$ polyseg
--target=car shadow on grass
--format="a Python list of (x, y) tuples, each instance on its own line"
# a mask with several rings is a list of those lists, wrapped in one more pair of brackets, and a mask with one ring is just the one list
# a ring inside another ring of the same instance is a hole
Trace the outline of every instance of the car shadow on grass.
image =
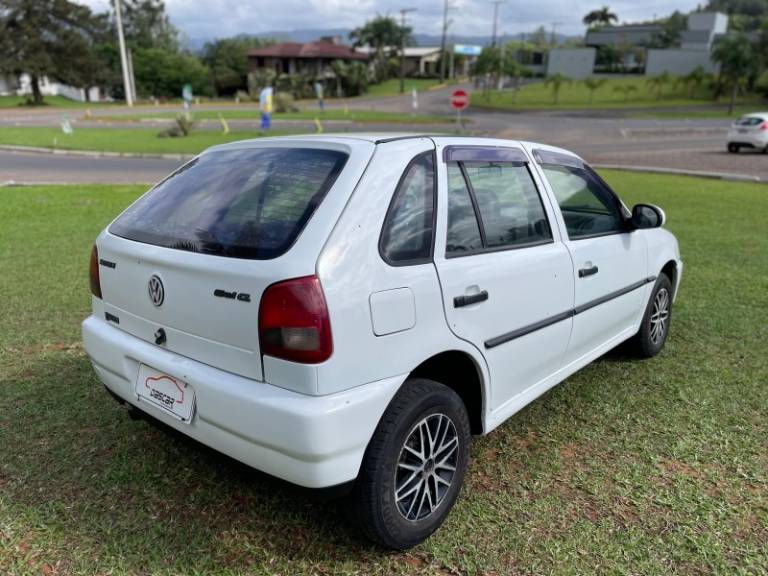
[(227, 568), (241, 570), (253, 564), (279, 566), (349, 560), (386, 553), (361, 537), (350, 518), (348, 501), (331, 492), (303, 489), (250, 468), (152, 420), (131, 421), (125, 409), (115, 402), (98, 382), (86, 357), (58, 353), (30, 362), (8, 379), (0, 377), (0, 499), (16, 518), (29, 518), (28, 531), (44, 530), (56, 543), (47, 549), (62, 549), (75, 556), (109, 558), (108, 564), (118, 563), (130, 573), (182, 568), (186, 571)]

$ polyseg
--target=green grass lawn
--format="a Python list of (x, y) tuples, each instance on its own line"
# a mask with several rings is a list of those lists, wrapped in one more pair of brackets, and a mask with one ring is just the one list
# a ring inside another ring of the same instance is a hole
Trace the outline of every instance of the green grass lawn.
[(276, 136), (289, 132), (274, 130), (267, 133), (260, 131), (234, 131), (227, 134), (220, 132), (197, 130), (187, 137), (181, 138), (160, 138), (158, 134), (160, 130), (139, 128), (131, 129), (75, 128), (74, 134), (66, 135), (60, 129), (51, 127), (0, 127), (0, 145), (10, 145), (55, 148), (66, 150), (79, 150), (155, 154), (165, 153), (174, 154), (196, 154), (213, 145), (269, 135)]
[(0, 444), (0, 575), (102, 574), (484, 574), (767, 574), (768, 562), (768, 237), (765, 233), (768, 200), (765, 185), (605, 171), (605, 175), (629, 204), (642, 201), (661, 204), (681, 245), (685, 271), (666, 350), (656, 359), (635, 362), (611, 353), (567, 380), (487, 437), (475, 440), (465, 488), (445, 526), (430, 540), (407, 554), (385, 552), (366, 543), (342, 520), (344, 503), (322, 501), (146, 423), (130, 421), (99, 385), (80, 344), (79, 323), (89, 313), (88, 260), (92, 241), (100, 229), (144, 190), (135, 186), (75, 186), (0, 189)]
[[(440, 123), (451, 122), (450, 118), (431, 115), (387, 112), (372, 110), (361, 110), (337, 108), (327, 108), (323, 113), (316, 107), (288, 113), (273, 113), (273, 120), (293, 120), (312, 121), (318, 118), (321, 122), (327, 120), (342, 120), (360, 123), (400, 123), (404, 124), (417, 123)], [(220, 111), (201, 109), (193, 110), (192, 114), (197, 119), (217, 120), (219, 115), (228, 120), (252, 120), (256, 122), (260, 121), (260, 111), (254, 107), (239, 109), (229, 109)], [(150, 112), (142, 114), (133, 114), (122, 116), (108, 116), (109, 121), (134, 121), (154, 118), (171, 119), (176, 117), (179, 112), (163, 112), (159, 113)]]
[(733, 114), (728, 114), (728, 109), (727, 105), (721, 104), (705, 108), (677, 110), (640, 111), (629, 114), (633, 118), (676, 119), (729, 119), (733, 120), (745, 114), (764, 111), (768, 109), (768, 105), (764, 104), (757, 104), (739, 105), (735, 106)]
[[(377, 84), (369, 85), (368, 90), (363, 97), (372, 97), (395, 96), (400, 94), (400, 83), (399, 78), (389, 79)], [(421, 78), (406, 78), (405, 83), (405, 88), (406, 94), (410, 94), (414, 87), (419, 91), (423, 91), (440, 86), (441, 84), (439, 79)]]
[[(526, 85), (519, 90), (516, 103), (513, 103), (513, 90), (507, 89), (502, 92), (492, 90), (488, 101), (479, 89), (471, 94), (471, 101), (474, 106), (507, 109), (559, 108), (564, 109), (607, 108), (661, 108), (693, 106), (697, 107), (715, 104), (703, 89), (691, 99), (689, 88), (676, 87), (671, 82), (662, 88), (662, 99), (657, 99), (655, 89), (648, 85), (646, 78), (637, 77), (609, 79), (600, 89), (595, 91), (593, 103), (589, 103), (589, 91), (582, 81), (573, 81), (561, 87), (559, 103), (555, 105), (551, 87), (545, 86), (542, 81)], [(624, 95), (615, 91), (616, 86), (634, 86), (637, 90), (626, 99)]]

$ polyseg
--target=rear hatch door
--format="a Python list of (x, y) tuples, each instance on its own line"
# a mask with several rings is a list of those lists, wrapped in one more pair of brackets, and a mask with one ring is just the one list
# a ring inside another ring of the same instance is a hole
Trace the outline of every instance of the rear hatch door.
[(133, 335), (195, 360), (253, 379), (262, 380), (262, 367), (258, 338), (258, 312), (261, 295), (268, 286), (281, 280), (314, 274), (317, 255), (372, 154), (373, 144), (350, 146), (324, 142), (276, 144), (214, 150), (195, 159), (134, 203), (98, 239), (101, 284), (107, 321)]

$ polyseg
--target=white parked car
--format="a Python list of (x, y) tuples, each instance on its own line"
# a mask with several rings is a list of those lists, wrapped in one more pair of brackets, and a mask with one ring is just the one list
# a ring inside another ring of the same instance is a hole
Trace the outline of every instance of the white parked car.
[(729, 130), (727, 140), (727, 148), (730, 153), (738, 153), (741, 148), (757, 149), (768, 153), (768, 112), (759, 112), (745, 115), (741, 117), (732, 124)]
[(363, 527), (382, 544), (403, 550), (424, 540), (439, 527), (457, 499), (467, 467), (471, 435), (487, 434), (541, 394), (625, 340), (632, 339), (639, 354), (651, 358), (663, 348), (683, 267), (675, 237), (663, 228), (665, 214), (657, 207), (639, 204), (630, 212), (605, 182), (579, 158), (568, 151), (532, 143), (480, 138), (350, 134), (258, 139), (211, 148), (150, 190), (114, 221), (95, 241), (90, 269), (93, 313), (83, 324), (84, 345), (102, 382), (119, 402), (264, 472), (309, 488), (348, 485)]

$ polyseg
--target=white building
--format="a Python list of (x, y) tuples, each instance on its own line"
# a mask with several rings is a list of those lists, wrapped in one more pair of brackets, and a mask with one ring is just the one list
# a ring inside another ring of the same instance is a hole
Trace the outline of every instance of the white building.
[[(87, 89), (77, 88), (61, 83), (49, 80), (47, 77), (42, 77), (39, 82), (41, 93), (45, 96), (61, 96), (72, 100), (81, 102), (90, 101), (97, 101), (101, 99), (101, 94), (98, 87), (92, 87)], [(31, 78), (29, 74), (23, 74), (18, 77), (11, 75), (0, 75), (0, 95), (5, 96), (28, 96), (32, 95)]]

